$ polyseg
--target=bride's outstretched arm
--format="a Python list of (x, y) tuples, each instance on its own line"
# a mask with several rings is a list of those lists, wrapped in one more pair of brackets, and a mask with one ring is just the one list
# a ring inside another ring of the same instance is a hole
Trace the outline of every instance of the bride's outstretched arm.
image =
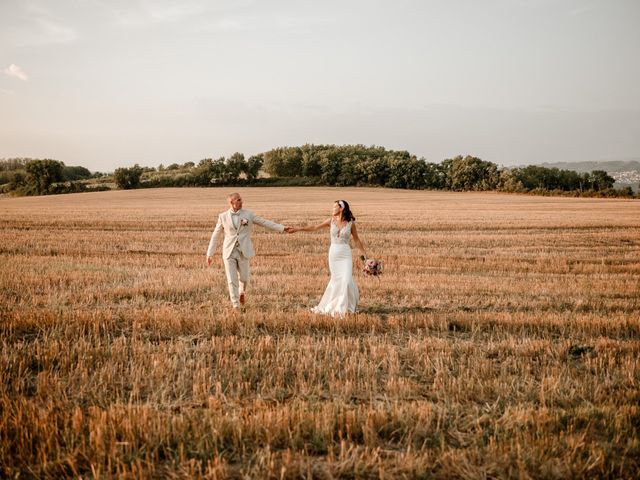
[(325, 228), (330, 226), (331, 219), (327, 219), (327, 220), (323, 222), (320, 224), (310, 226), (300, 227), (292, 227), (289, 233), (293, 233), (301, 231), (316, 231), (322, 228)]
[(364, 246), (358, 234), (357, 229), (355, 222), (352, 225), (351, 231), (354, 242), (356, 246), (363, 254), (365, 258), (368, 257)]

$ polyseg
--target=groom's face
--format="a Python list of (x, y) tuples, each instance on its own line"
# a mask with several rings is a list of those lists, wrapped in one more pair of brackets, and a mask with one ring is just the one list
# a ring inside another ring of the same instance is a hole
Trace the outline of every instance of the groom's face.
[(242, 207), (242, 198), (238, 195), (229, 198), (229, 203), (231, 208), (235, 211), (240, 210)]

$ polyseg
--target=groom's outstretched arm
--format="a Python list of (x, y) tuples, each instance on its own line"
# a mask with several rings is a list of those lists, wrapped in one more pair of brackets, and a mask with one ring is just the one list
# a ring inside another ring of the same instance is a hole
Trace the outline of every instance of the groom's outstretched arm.
[(223, 230), (221, 217), (219, 216), (215, 227), (211, 236), (206, 255), (208, 264), (210, 264), (209, 258), (212, 257), (216, 247), (218, 237)]
[(271, 221), (254, 214), (252, 219), (253, 223), (255, 223), (264, 227), (281, 233), (285, 231), (286, 227), (285, 226)]

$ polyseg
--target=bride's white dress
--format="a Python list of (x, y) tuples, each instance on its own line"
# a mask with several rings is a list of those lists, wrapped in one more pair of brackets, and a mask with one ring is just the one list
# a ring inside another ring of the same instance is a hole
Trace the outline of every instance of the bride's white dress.
[(351, 249), (349, 242), (351, 236), (352, 220), (340, 229), (334, 222), (331, 223), (330, 230), (331, 243), (328, 257), (331, 276), (329, 283), (318, 305), (312, 309), (312, 312), (337, 316), (343, 316), (347, 313), (356, 312), (359, 300), (359, 292), (352, 273), (353, 266)]

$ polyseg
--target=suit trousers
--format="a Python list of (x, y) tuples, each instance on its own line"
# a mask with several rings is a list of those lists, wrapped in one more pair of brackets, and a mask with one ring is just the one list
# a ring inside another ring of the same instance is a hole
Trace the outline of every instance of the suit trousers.
[(225, 258), (224, 262), (228, 284), (230, 299), (234, 308), (240, 308), (239, 297), (240, 293), (247, 291), (250, 276), (249, 259), (242, 254), (237, 245), (236, 244), (229, 258)]

